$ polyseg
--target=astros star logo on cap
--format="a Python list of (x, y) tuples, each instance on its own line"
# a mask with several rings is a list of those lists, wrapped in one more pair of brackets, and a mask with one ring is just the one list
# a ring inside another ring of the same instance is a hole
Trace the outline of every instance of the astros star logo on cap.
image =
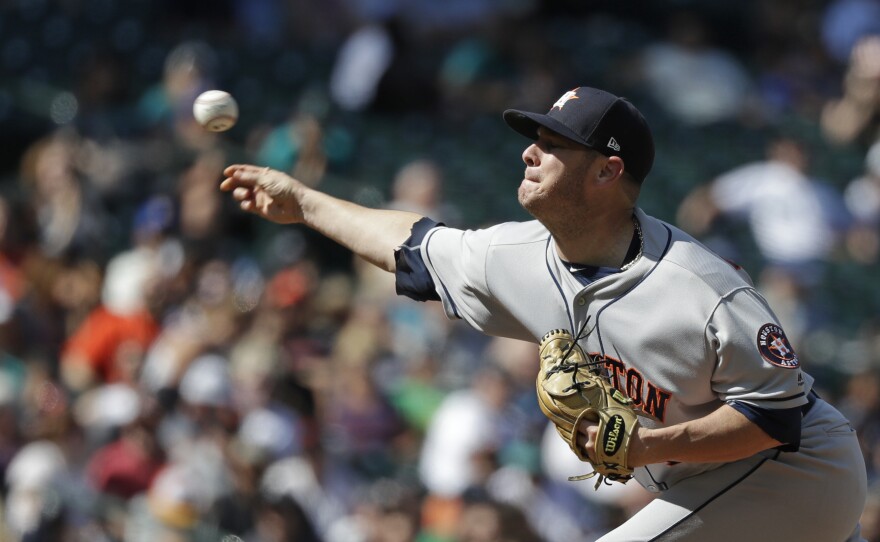
[(575, 99), (579, 99), (576, 93), (577, 89), (566, 92), (554, 103), (553, 108), (557, 108), (561, 109), (569, 100)]

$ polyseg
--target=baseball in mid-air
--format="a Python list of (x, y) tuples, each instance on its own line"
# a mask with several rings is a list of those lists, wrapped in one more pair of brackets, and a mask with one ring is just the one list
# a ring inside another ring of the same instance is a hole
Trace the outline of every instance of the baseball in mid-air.
[(207, 131), (218, 132), (225, 131), (233, 127), (237, 121), (239, 112), (237, 102), (228, 92), (220, 90), (208, 90), (199, 95), (193, 103), (193, 116)]

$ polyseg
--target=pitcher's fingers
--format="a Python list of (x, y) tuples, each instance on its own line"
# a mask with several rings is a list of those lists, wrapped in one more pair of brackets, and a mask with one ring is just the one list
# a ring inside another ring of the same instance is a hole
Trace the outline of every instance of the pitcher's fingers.
[(227, 167), (224, 171), (227, 176), (231, 177), (247, 179), (253, 179), (260, 176), (261, 174), (265, 174), (270, 168), (263, 166), (259, 166), (248, 164), (234, 164)]
[(230, 191), (241, 185), (237, 180), (231, 177), (227, 177), (221, 182), (219, 186), (220, 190), (225, 191)]
[(249, 200), (253, 199), (253, 191), (246, 187), (238, 186), (232, 191), (232, 195), (236, 200), (241, 201)]
[(255, 187), (261, 178), (270, 169), (267, 167), (261, 167), (250, 165), (235, 164), (231, 165), (224, 169), (224, 173), (226, 177), (220, 185), (220, 189), (228, 191), (238, 186)]
[(224, 174), (228, 177), (234, 176), (235, 172), (248, 167), (248, 164), (231, 164), (224, 169)]
[(222, 181), (219, 186), (222, 191), (229, 191), (239, 187), (254, 188), (257, 184), (257, 179), (242, 178), (240, 173), (233, 176), (229, 176)]
[(252, 187), (256, 185), (261, 177), (268, 168), (248, 165), (235, 164), (227, 167), (224, 172), (227, 178), (221, 184), (221, 189), (229, 190), (232, 186), (245, 186)]
[(594, 454), (590, 453), (592, 451), (587, 448), (588, 443), (588, 439), (580, 434), (579, 434), (576, 440), (577, 445), (578, 449), (583, 450), (585, 455), (589, 458), (591, 462), (595, 460), (594, 458)]

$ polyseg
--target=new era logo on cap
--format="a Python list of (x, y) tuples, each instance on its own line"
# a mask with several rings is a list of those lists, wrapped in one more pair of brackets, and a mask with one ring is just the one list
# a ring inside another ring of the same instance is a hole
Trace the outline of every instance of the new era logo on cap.
[(620, 152), (621, 148), (619, 144), (614, 137), (611, 137), (607, 145), (607, 146), (615, 151), (616, 151)]
[(640, 182), (646, 177), (652, 166), (654, 157), (654, 146), (651, 132), (641, 113), (628, 101), (605, 91), (588, 87), (580, 87), (564, 93), (553, 105), (547, 114), (543, 114), (511, 109), (504, 112), (504, 119), (514, 130), (532, 139), (538, 139), (537, 130), (541, 126), (607, 156), (619, 156), (624, 164), (624, 171)]

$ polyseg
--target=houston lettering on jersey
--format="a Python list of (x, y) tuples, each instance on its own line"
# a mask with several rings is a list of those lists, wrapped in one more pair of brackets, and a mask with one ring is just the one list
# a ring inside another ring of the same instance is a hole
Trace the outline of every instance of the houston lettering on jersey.
[(624, 393), (632, 400), (635, 405), (662, 422), (665, 418), (666, 408), (672, 394), (660, 388), (649, 381), (636, 369), (626, 367), (622, 361), (597, 353), (591, 353), (590, 357), (601, 361), (609, 374), (613, 386), (618, 390)]

